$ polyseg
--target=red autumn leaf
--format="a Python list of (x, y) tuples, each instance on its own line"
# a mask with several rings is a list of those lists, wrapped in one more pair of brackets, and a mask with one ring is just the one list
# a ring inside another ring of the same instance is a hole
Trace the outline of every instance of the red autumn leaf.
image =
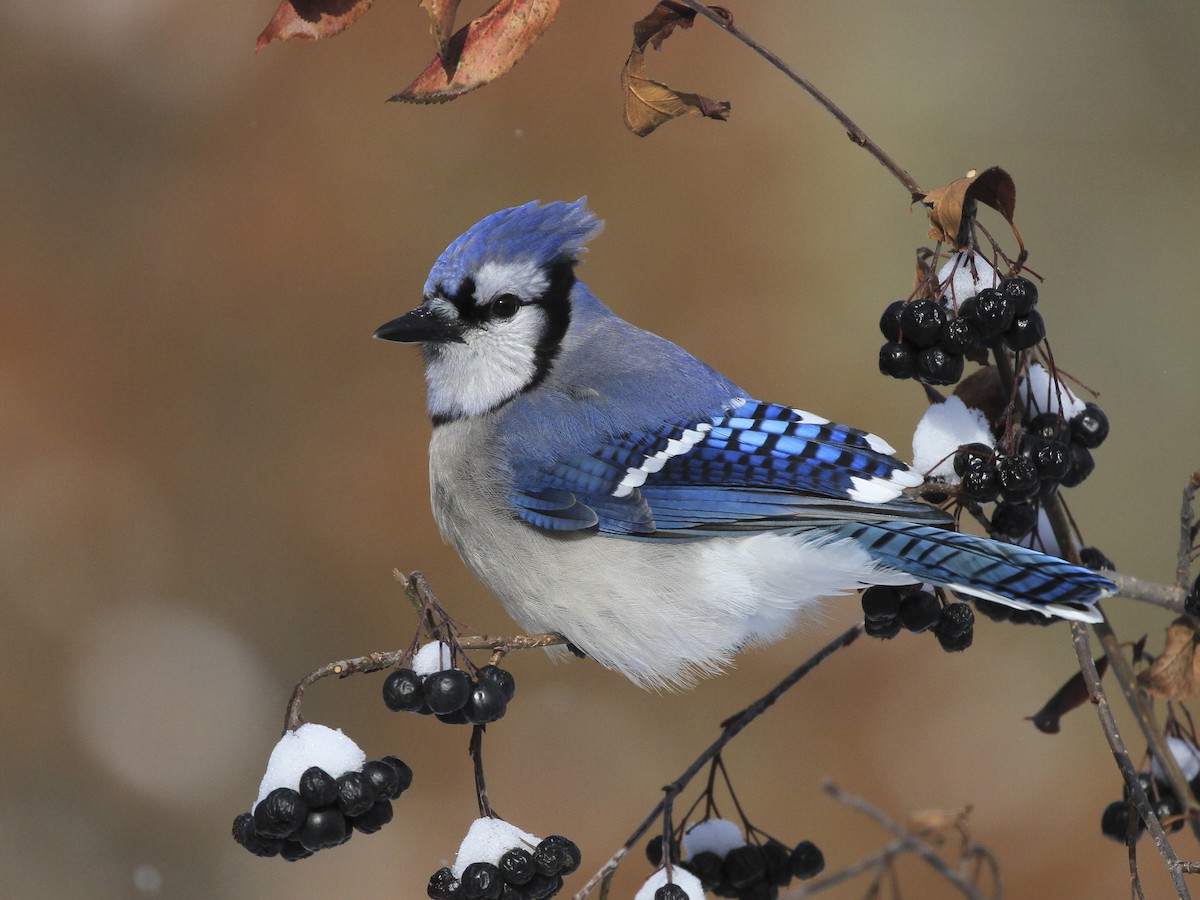
[(431, 28), (435, 41), (438, 56), (445, 62), (447, 58), (447, 53), (450, 39), (453, 32), (453, 23), (460, 0), (421, 0), (421, 6), (427, 11), (431, 18)]
[(389, 100), (422, 103), (444, 102), (489, 83), (509, 71), (523, 56), (551, 23), (559, 8), (559, 0), (500, 0), (485, 13), (454, 34), (449, 40), (444, 58), (439, 54), (409, 86)]
[(313, 40), (337, 34), (353, 23), (371, 6), (372, 0), (282, 0), (273, 17), (258, 37), (256, 43), (256, 52), (274, 40)]
[(926, 207), (931, 224), (929, 235), (932, 239), (949, 243), (959, 250), (968, 249), (970, 224), (975, 215), (977, 202), (998, 210), (1009, 224), (1022, 251), (1025, 247), (1014, 222), (1015, 212), (1015, 184), (1007, 172), (998, 167), (992, 167), (977, 173), (973, 171), (966, 177), (956, 179), (944, 187), (931, 190), (918, 197)]

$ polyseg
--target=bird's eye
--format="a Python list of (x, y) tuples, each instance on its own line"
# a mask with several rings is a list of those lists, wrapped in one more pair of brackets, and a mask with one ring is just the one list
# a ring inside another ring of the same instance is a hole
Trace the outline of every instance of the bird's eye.
[(521, 304), (519, 299), (516, 295), (509, 293), (498, 295), (491, 303), (491, 313), (495, 318), (506, 319), (513, 317), (517, 312)]

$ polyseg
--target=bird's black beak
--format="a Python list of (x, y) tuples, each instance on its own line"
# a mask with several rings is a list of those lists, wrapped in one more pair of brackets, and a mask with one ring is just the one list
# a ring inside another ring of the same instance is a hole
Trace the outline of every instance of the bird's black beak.
[(432, 343), (463, 342), (461, 325), (455, 322), (449, 322), (437, 315), (425, 304), (399, 317), (388, 322), (376, 329), (373, 336), (384, 340), (407, 343)]

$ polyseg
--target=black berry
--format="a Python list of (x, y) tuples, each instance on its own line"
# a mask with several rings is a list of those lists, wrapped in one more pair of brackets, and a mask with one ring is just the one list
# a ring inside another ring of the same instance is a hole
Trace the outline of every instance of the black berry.
[(946, 315), (944, 308), (938, 302), (928, 299), (920, 299), (909, 302), (902, 310), (899, 323), (905, 339), (920, 348), (927, 348), (937, 343)]
[(749, 844), (731, 849), (727, 854), (723, 864), (724, 880), (736, 891), (742, 891), (765, 878), (766, 870), (765, 863), (759, 847)]
[(907, 630), (914, 633), (920, 633), (934, 626), (940, 618), (941, 605), (935, 596), (927, 591), (922, 591), (902, 599), (899, 610), (899, 620), (902, 626)]
[(379, 797), (394, 799), (399, 796), (400, 774), (394, 766), (382, 760), (370, 760), (363, 764), (362, 775)]
[(806, 840), (801, 842), (792, 850), (790, 862), (793, 876), (802, 880), (814, 877), (824, 869), (825, 863), (823, 853), (813, 842)]
[(1116, 566), (1104, 553), (1094, 546), (1080, 548), (1079, 554), (1082, 565), (1094, 571), (1101, 571), (1105, 570), (1116, 571)]
[(561, 851), (564, 861), (562, 867), (558, 870), (558, 874), (565, 876), (572, 874), (578, 869), (582, 858), (581, 853), (576, 843), (561, 835), (552, 834), (547, 836), (540, 842), (539, 847), (545, 845), (554, 847)]
[(1194, 616), (1200, 616), (1200, 577), (1199, 575), (1184, 601), (1184, 609), (1187, 614)]
[(1095, 462), (1089, 450), (1085, 447), (1077, 443), (1070, 444), (1071, 462), (1069, 469), (1060, 482), (1063, 487), (1072, 487), (1076, 486), (1088, 477), (1095, 470)]
[(1026, 314), (1015, 316), (1010, 326), (1004, 334), (1004, 343), (1015, 352), (1030, 349), (1046, 337), (1046, 331), (1043, 320), (1039, 312), (1033, 310)]
[(471, 724), (486, 724), (502, 718), (506, 710), (507, 702), (500, 686), (494, 681), (479, 679), (473, 684), (470, 696), (464, 709), (465, 716)]
[(405, 763), (397, 757), (393, 755), (389, 755), (382, 758), (381, 761), (390, 765), (396, 770), (398, 778), (398, 782), (395, 795), (390, 795), (394, 799), (410, 787), (413, 779), (413, 774), (411, 768)]
[(1015, 316), (1014, 304), (995, 289), (987, 288), (979, 292), (972, 307), (972, 314), (979, 322), (983, 339), (990, 340), (1001, 337), (1010, 327)]
[(331, 806), (337, 802), (338, 790), (336, 779), (326, 771), (315, 765), (302, 773), (299, 784), (299, 794), (309, 806), (315, 808)]
[(867, 619), (864, 623), (864, 632), (867, 636), (885, 640), (891, 639), (897, 636), (902, 629), (902, 625), (898, 617), (886, 619)]
[(887, 585), (873, 585), (864, 590), (861, 599), (864, 616), (868, 621), (893, 619), (898, 616), (902, 595), (897, 586)]
[(707, 888), (720, 883), (723, 876), (723, 858), (711, 851), (703, 851), (690, 857), (686, 862), (687, 867), (701, 882)]
[(338, 808), (348, 817), (360, 815), (370, 809), (374, 804), (378, 795), (368, 779), (363, 777), (361, 772), (352, 771), (343, 774), (337, 778), (338, 797), (337, 802)]
[(1072, 418), (1070, 422), (1070, 430), (1073, 441), (1086, 448), (1093, 449), (1099, 446), (1109, 434), (1109, 425), (1107, 417), (1095, 403), (1086, 403), (1085, 409)]
[(879, 369), (881, 374), (898, 379), (905, 379), (912, 378), (916, 372), (917, 358), (913, 347), (909, 343), (889, 342), (882, 345), (879, 354)]
[(464, 869), (461, 881), (461, 890), (464, 900), (499, 900), (503, 891), (504, 881), (497, 866), (486, 862), (475, 862), (470, 864)]
[(997, 287), (998, 291), (1012, 303), (1016, 315), (1026, 315), (1034, 308), (1038, 299), (1038, 289), (1032, 281), (1020, 276), (1002, 279)]
[(343, 813), (335, 807), (310, 810), (305, 823), (298, 835), (298, 839), (304, 848), (313, 852), (343, 843), (353, 833)]
[(1008, 456), (1000, 455), (997, 460), (1001, 495), (1008, 501), (1018, 501), (1031, 498), (1037, 493), (1040, 483), (1036, 466), (1032, 461), (1022, 456)]
[(959, 447), (953, 458), (953, 466), (955, 473), (961, 477), (971, 470), (979, 468), (994, 461), (994, 448), (982, 443), (970, 443)]
[(921, 381), (935, 385), (949, 385), (958, 382), (964, 372), (964, 356), (950, 353), (941, 346), (932, 346), (921, 350), (917, 356), (917, 376)]
[(1047, 412), (1038, 414), (1031, 419), (1025, 427), (1026, 433), (1035, 434), (1044, 438), (1065, 441), (1070, 435), (1069, 425), (1056, 413)]
[(506, 882), (515, 886), (522, 886), (528, 883), (536, 874), (532, 854), (523, 848), (518, 847), (506, 851), (499, 860), (499, 868)]
[(351, 819), (351, 826), (360, 832), (368, 834), (375, 833), (393, 819), (394, 811), (390, 800), (385, 797), (381, 797), (365, 812)]
[(898, 342), (901, 338), (901, 317), (907, 304), (905, 300), (896, 300), (886, 307), (881, 317), (879, 325), (881, 333), (887, 341)]
[(1025, 502), (1014, 502), (1004, 501), (997, 504), (991, 518), (992, 528), (998, 533), (1004, 536), (1015, 540), (1023, 537), (1031, 532), (1037, 523), (1037, 512), (1032, 504)]
[(456, 900), (460, 884), (449, 867), (443, 867), (433, 874), (430, 879), (427, 890), (427, 894), (430, 900)]
[(511, 702), (515, 694), (515, 679), (511, 673), (495, 665), (488, 664), (480, 669), (477, 678), (480, 682), (487, 681), (495, 684), (501, 691), (506, 702)]
[(940, 346), (950, 353), (964, 355), (979, 349), (982, 345), (981, 329), (977, 321), (973, 318), (956, 317), (947, 319), (943, 324), (939, 340)]
[(273, 789), (255, 808), (253, 815), (255, 832), (262, 837), (270, 839), (281, 839), (290, 837), (304, 825), (308, 812), (308, 806), (297, 791), (284, 787)]
[(1000, 495), (1001, 487), (998, 468), (993, 464), (984, 466), (979, 466), (966, 472), (962, 477), (961, 484), (962, 494), (968, 499), (977, 503), (985, 503), (993, 501)]
[(424, 677), (409, 669), (396, 669), (385, 678), (382, 689), (385, 705), (392, 711), (426, 712), (423, 690)]
[(438, 715), (447, 715), (461, 711), (470, 697), (471, 689), (471, 678), (464, 670), (452, 668), (433, 673), (426, 677), (423, 690), (425, 701), (431, 710)]
[(1134, 809), (1128, 802), (1121, 800), (1110, 803), (1104, 810), (1101, 820), (1101, 829), (1102, 835), (1123, 844), (1126, 840), (1127, 831), (1131, 818), (1137, 819), (1134, 835), (1139, 837), (1144, 826)]
[(685, 889), (674, 883), (667, 883), (656, 889), (654, 896), (654, 900), (688, 900), (688, 895)]
[(770, 838), (761, 848), (763, 858), (765, 866), (765, 875), (767, 883), (775, 887), (784, 887), (789, 883), (792, 877), (790, 865), (790, 849), (775, 838)]

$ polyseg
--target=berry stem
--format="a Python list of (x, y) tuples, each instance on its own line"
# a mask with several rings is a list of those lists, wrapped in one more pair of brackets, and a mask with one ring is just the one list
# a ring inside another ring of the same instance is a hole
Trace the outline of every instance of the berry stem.
[(909, 191), (912, 201), (918, 202), (924, 199), (925, 193), (910, 174), (890, 157), (877, 143), (832, 100), (812, 83), (797, 73), (779, 57), (756, 40), (698, 0), (678, 0), (679, 5), (685, 6), (704, 17), (741, 42), (780, 71), (807, 93), (842, 125), (851, 141), (868, 152)]
[(484, 725), (474, 725), (469, 745), (469, 752), (472, 758), (477, 799), (479, 812), (481, 817), (493, 818), (497, 817), (491, 806), (485, 780), (483, 763), (482, 746), (484, 729)]
[[(625, 842), (603, 865), (574, 896), (574, 900), (584, 900), (600, 887), (600, 900), (607, 896), (609, 883), (626, 854), (667, 810), (674, 799), (690, 782), (736, 735), (773, 705), (781, 696), (819, 665), (838, 651), (855, 642), (864, 633), (861, 621), (831, 640), (783, 679), (772, 689), (738, 713), (721, 723), (722, 731), (719, 737), (700, 754), (681, 775), (663, 788), (664, 796), (639, 825)], [(669, 844), (664, 847), (664, 853), (669, 853)]]

